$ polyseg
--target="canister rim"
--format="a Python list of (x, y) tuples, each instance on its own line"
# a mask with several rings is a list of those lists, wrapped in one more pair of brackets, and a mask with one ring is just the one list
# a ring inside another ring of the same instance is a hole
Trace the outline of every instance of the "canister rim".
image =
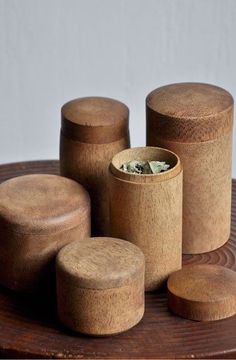
[[(147, 146), (148, 147), (139, 147), (127, 149), (124, 150), (115, 155), (112, 160), (109, 167), (110, 172), (116, 177), (123, 180), (136, 183), (143, 183), (143, 184), (159, 182), (167, 180), (172, 178), (178, 175), (182, 170), (182, 165), (179, 156), (173, 152), (164, 148)], [(133, 160), (142, 160), (149, 161), (154, 160), (170, 162), (171, 168), (163, 172), (155, 174), (136, 174), (130, 173), (123, 171), (120, 167), (126, 162)]]

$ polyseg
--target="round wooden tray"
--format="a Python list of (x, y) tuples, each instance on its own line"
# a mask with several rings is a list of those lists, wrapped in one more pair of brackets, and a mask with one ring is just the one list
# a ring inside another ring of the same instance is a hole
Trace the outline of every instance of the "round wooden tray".
[[(236, 316), (223, 320), (212, 322), (197, 322), (183, 319), (168, 312), (165, 292), (161, 293), (150, 293), (146, 295), (146, 309), (144, 318), (137, 326), (125, 333), (111, 337), (103, 338), (94, 338), (78, 335), (63, 328), (57, 321), (55, 304), (53, 300), (26, 298), (1, 288), (0, 293), (0, 357), (31, 358), (97, 358), (130, 359), (147, 358), (236, 358)], [(201, 263), (218, 264), (236, 270), (236, 183), (234, 179), (233, 184), (232, 224), (231, 237), (227, 244), (216, 251), (194, 256), (188, 255), (183, 258), (183, 264)], [(58, 161), (38, 161), (32, 162), (18, 163), (0, 166), (0, 182), (12, 177), (30, 173), (58, 173)]]

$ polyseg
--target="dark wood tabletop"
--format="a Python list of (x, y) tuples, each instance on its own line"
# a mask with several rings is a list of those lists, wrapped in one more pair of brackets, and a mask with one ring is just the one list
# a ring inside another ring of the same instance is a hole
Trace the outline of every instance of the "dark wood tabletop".
[[(236, 316), (213, 322), (197, 322), (180, 318), (174, 315), (168, 311), (165, 290), (161, 293), (146, 293), (146, 309), (144, 318), (137, 326), (125, 333), (111, 337), (93, 338), (76, 334), (62, 327), (59, 323), (56, 316), (56, 308), (54, 299), (36, 298), (31, 298), (21, 295), (17, 295), (0, 287), (0, 357), (5, 358), (85, 358), (135, 359), (146, 358), (158, 359), (207, 358), (236, 358)], [(217, 264), (236, 270), (236, 180), (233, 181), (232, 224), (230, 240), (222, 247), (215, 251), (199, 255), (187, 255), (183, 257), (183, 264)], [(0, 182), (12, 177), (32, 173), (49, 173), (58, 174), (58, 161), (37, 161), (2, 165), (0, 167)]]

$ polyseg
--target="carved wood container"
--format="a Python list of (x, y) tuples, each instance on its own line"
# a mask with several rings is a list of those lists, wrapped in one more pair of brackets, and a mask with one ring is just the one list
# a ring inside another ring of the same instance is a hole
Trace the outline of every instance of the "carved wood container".
[(65, 104), (62, 108), (61, 141), (60, 142), (60, 169), (62, 175), (75, 180), (82, 184), (89, 192), (91, 196), (92, 226), (92, 234), (95, 236), (104, 236), (109, 234), (109, 215), (108, 192), (108, 166), (113, 156), (118, 152), (130, 146), (128, 122), (129, 116), (129, 111), (126, 105), (116, 100), (100, 97), (88, 97), (73, 100)]
[(233, 108), (233, 97), (223, 89), (213, 85), (197, 83), (180, 83), (165, 86), (152, 91), (147, 97), (146, 101), (147, 121), (147, 145), (164, 147), (173, 151), (179, 156), (183, 165), (184, 175), (183, 230), (183, 252), (187, 254), (194, 254), (208, 252), (220, 247), (228, 240), (230, 232), (231, 196), (231, 175)]
[(55, 289), (54, 288), (55, 277), (54, 264), (55, 257), (60, 248), (72, 241), (81, 239), (90, 235), (90, 201), (89, 196), (85, 189), (75, 181), (55, 175), (38, 174), (21, 176), (3, 182), (0, 186), (0, 283), (8, 288), (19, 291), (29, 292)]
[[(146, 290), (154, 290), (160, 287), (172, 272), (181, 268), (182, 250), (182, 167), (179, 158), (174, 153), (164, 149), (152, 147), (145, 147), (125, 150), (114, 156), (110, 166), (110, 212), (111, 236), (121, 238), (129, 241), (139, 246), (145, 255), (146, 264), (145, 285)], [(127, 173), (120, 169), (123, 164), (132, 160), (154, 160), (165, 161), (171, 166), (170, 170), (161, 173), (144, 175)]]
[(139, 248), (129, 242), (117, 239), (103, 237), (101, 238), (89, 238), (82, 241), (76, 241), (63, 248), (59, 253), (57, 259), (57, 289), (58, 311), (59, 318), (64, 325), (74, 330), (88, 335), (101, 336), (116, 334), (127, 330), (137, 324), (142, 318), (144, 311), (144, 256)]

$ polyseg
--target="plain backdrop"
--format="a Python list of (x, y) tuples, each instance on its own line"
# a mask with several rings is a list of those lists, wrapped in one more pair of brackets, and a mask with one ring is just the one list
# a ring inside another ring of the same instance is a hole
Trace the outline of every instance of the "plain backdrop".
[[(212, 83), (227, 88), (236, 99), (236, 0), (0, 0), (0, 163), (35, 159), (58, 158), (60, 119), (60, 109), (62, 104), (75, 97), (94, 95), (114, 97), (124, 102), (129, 106), (131, 112), (130, 123), (132, 146), (145, 145), (145, 97), (152, 89), (168, 83), (187, 81), (196, 81)], [(236, 147), (234, 141), (233, 174), (236, 178)]]

